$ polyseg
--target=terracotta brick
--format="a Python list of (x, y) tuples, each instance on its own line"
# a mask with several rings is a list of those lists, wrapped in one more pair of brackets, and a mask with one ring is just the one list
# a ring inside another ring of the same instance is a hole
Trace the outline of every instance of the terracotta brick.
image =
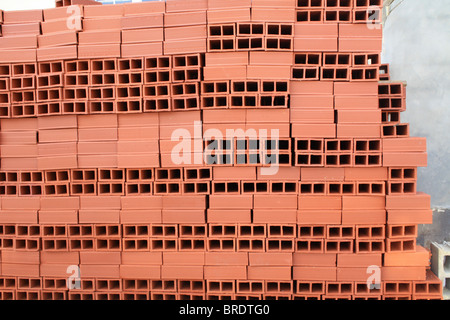
[(43, 21), (43, 10), (39, 9), (35, 9), (37, 10), (18, 10), (4, 11), (3, 14), (3, 23), (8, 24), (20, 23), (35, 22), (39, 22)]
[(207, 11), (207, 19), (209, 24), (231, 23), (236, 22), (246, 22), (251, 20), (250, 8), (232, 8), (234, 9), (212, 10)]
[(29, 36), (27, 35), (23, 35), (25, 36), (15, 37), (11, 37), (1, 38), (0, 41), (0, 45), (5, 49), (36, 49), (37, 47), (37, 37), (34, 35)]
[(287, 66), (291, 66), (293, 62), (293, 56), (291, 52), (267, 52), (251, 51), (249, 55), (249, 65), (274, 65)]
[(290, 79), (291, 75), (290, 74), (290, 67), (280, 66), (273, 66), (267, 65), (263, 66), (253, 65), (249, 65), (247, 68), (247, 77), (250, 79), (286, 79)]
[(381, 271), (381, 280), (384, 281), (422, 281), (426, 280), (426, 268), (422, 267), (407, 267), (409, 268), (401, 267), (383, 267)]
[(256, 178), (256, 172), (255, 168), (247, 167), (235, 167), (231, 168), (225, 167), (214, 167), (213, 170), (213, 178), (216, 180), (235, 180), (239, 179), (244, 180), (255, 180)]
[(280, 267), (270, 266), (248, 266), (248, 280), (273, 280), (288, 281), (292, 279), (291, 273), (292, 275), (291, 267), (284, 266)]
[(357, 210), (349, 210), (343, 209), (342, 214), (342, 223), (345, 224), (386, 224), (386, 211), (384, 210), (369, 209), (365, 208), (362, 213), (361, 209)]
[(81, 32), (80, 32), (78, 36), (78, 43), (82, 45), (87, 44), (106, 43), (110, 44), (119, 43), (121, 42), (121, 34), (120, 30), (103, 30), (99, 31)]
[(205, 223), (206, 219), (204, 210), (200, 209), (194, 210), (174, 210), (162, 209), (162, 222), (165, 223)]
[(121, 29), (123, 30), (143, 28), (148, 28), (163, 27), (164, 19), (164, 14), (151, 14), (141, 15), (131, 15), (121, 18)]
[(293, 266), (293, 280), (306, 280), (313, 281), (311, 280), (330, 281), (337, 281), (337, 267), (301, 267)]
[(319, 202), (317, 196), (298, 196), (298, 208), (301, 210), (320, 210), (318, 209), (341, 210), (342, 208), (342, 196), (321, 196)]
[(338, 96), (348, 95), (351, 96), (355, 95), (355, 91), (359, 95), (378, 96), (378, 85), (374, 82), (334, 82), (334, 94)]
[(127, 279), (161, 279), (161, 266), (139, 265), (125, 265), (121, 264), (120, 267), (120, 278)]
[(376, 265), (381, 267), (382, 263), (382, 254), (350, 254), (342, 253), (337, 255), (337, 267), (364, 267), (366, 268), (371, 265)]
[(292, 136), (300, 138), (336, 138), (336, 124), (297, 124), (293, 123), (292, 126)]
[(61, 264), (74, 265), (78, 265), (80, 262), (79, 252), (53, 252), (44, 251), (40, 252), (40, 263), (43, 264)]
[(212, 66), (221, 66), (228, 65), (235, 66), (239, 65), (244, 66), (248, 65), (249, 61), (248, 53), (244, 52), (222, 52), (218, 53), (205, 53), (205, 66), (211, 67)]
[(293, 253), (293, 266), (297, 266), (312, 267), (316, 266), (321, 267), (336, 267), (336, 254), (332, 254), (328, 253), (327, 254), (305, 253)]
[(107, 30), (111, 29), (116, 30), (120, 30), (121, 28), (121, 20), (119, 17), (115, 17), (109, 16), (111, 17), (100, 17), (89, 19), (84, 19), (83, 22), (83, 31), (102, 30)]
[(40, 29), (40, 23), (38, 22), (29, 22), (29, 23), (7, 24), (3, 24), (2, 27), (2, 32), (3, 36), (18, 36), (27, 34), (28, 35), (39, 35), (41, 34)]
[(205, 265), (205, 252), (163, 252), (163, 265), (177, 265), (184, 266), (182, 265), (197, 266), (197, 265), (201, 266)]
[(416, 252), (397, 252), (399, 253), (392, 252), (388, 252), (384, 254), (384, 266), (391, 267), (430, 267), (430, 251), (427, 249), (417, 244)]
[(121, 253), (122, 265), (155, 265), (157, 266), (162, 265), (163, 259), (163, 253), (161, 252), (133, 252), (125, 251)]
[(207, 15), (206, 11), (193, 11), (191, 12), (176, 12), (166, 13), (164, 16), (164, 27), (170, 27), (198, 25), (206, 25), (207, 19)]
[(331, 82), (325, 81), (291, 81), (290, 87), (292, 94), (303, 95), (333, 95), (333, 86)]
[(427, 142), (426, 138), (420, 138), (412, 137), (414, 138), (409, 138), (387, 139), (383, 139), (383, 151), (387, 153), (390, 152), (403, 152), (407, 153), (418, 152), (427, 152)]
[(247, 68), (244, 66), (227, 66), (225, 67), (217, 66), (204, 67), (204, 80), (220, 80), (229, 79), (233, 80), (234, 79), (239, 80), (247, 77)]
[(164, 30), (164, 39), (171, 41), (174, 40), (201, 39), (207, 39), (207, 31), (206, 26), (202, 25), (197, 26), (178, 27), (166, 28)]
[[(70, 15), (67, 9), (67, 7), (56, 7), (58, 8), (53, 8), (43, 9), (43, 15), (44, 21), (56, 20), (68, 18), (66, 17), (70, 16)], [(83, 7), (80, 5), (74, 5), (81, 14), (82, 17), (83, 15)]]
[(42, 224), (74, 224), (78, 223), (78, 211), (74, 210), (54, 210), (56, 209), (51, 210), (47, 210), (41, 209), (38, 214), (39, 222)]
[(26, 251), (20, 252), (22, 251), (13, 251), (6, 250), (2, 251), (2, 263), (19, 264), (31, 264), (31, 265), (40, 263), (40, 252), (38, 251), (32, 252), (31, 250), (30, 252)]
[[(159, 42), (164, 40), (164, 28), (148, 28), (146, 29), (135, 29), (123, 30), (121, 31), (122, 43), (125, 44), (137, 43), (148, 42)], [(112, 30), (107, 32), (113, 32)]]
[(281, 211), (278, 209), (259, 209), (255, 208), (253, 211), (253, 223), (297, 223), (297, 215), (295, 209), (284, 209)]
[(345, 180), (348, 181), (354, 181), (369, 180), (376, 181), (387, 180), (388, 178), (387, 172), (387, 168), (346, 168), (344, 169), (345, 173)]
[(367, 273), (367, 267), (362, 268), (354, 267), (338, 267), (337, 270), (337, 281), (367, 281), (368, 277), (372, 274)]
[(336, 224), (338, 225), (345, 222), (341, 218), (341, 210), (298, 210), (297, 213), (297, 223), (300, 224), (310, 225), (311, 224)]
[(208, 209), (206, 214), (207, 216), (207, 222), (210, 223), (251, 223), (251, 210), (241, 210), (233, 209), (235, 210)]
[(253, 5), (252, 10), (251, 20), (254, 21), (280, 22), (294, 23), (296, 19), (296, 16), (294, 8), (279, 8), (278, 6), (275, 8), (270, 8), (254, 7)]
[(199, 39), (195, 39), (173, 40), (166, 40), (164, 43), (164, 54), (167, 55), (174, 54), (193, 53), (202, 52), (200, 53), (206, 52), (206, 39), (201, 38)]
[(88, 5), (83, 7), (84, 9), (84, 17), (87, 18), (92, 18), (110, 16), (114, 17), (123, 16), (124, 12), (124, 6), (120, 5), (119, 6), (115, 5), (104, 5), (100, 6), (92, 5)]
[(403, 195), (399, 196), (391, 195), (386, 196), (386, 208), (389, 209), (429, 209), (431, 206), (431, 196), (421, 192), (416, 193), (418, 194), (412, 195)]
[(386, 199), (385, 197), (377, 196), (346, 196), (344, 194), (343, 199), (343, 209), (369, 209), (367, 208), (374, 209), (384, 209), (386, 205)]
[(205, 252), (205, 265), (208, 266), (222, 265), (237, 266), (239, 265), (244, 266), (248, 265), (249, 261), (248, 253), (244, 252), (234, 252), (230, 253), (226, 252)]
[[(78, 58), (83, 59), (90, 58), (88, 59), (101, 58), (112, 58), (121, 57), (121, 48), (120, 44), (96, 44), (92, 45), (82, 45), (78, 46)], [(69, 59), (74, 57), (70, 57)]]
[(117, 265), (121, 263), (121, 253), (119, 252), (80, 252), (80, 263), (83, 264), (92, 264), (96, 265), (101, 264), (110, 264)]
[(301, 171), (302, 177), (302, 181), (343, 181), (345, 174), (345, 168), (302, 168)]
[(253, 195), (211, 195), (209, 198), (210, 209), (253, 209)]
[(391, 209), (387, 211), (387, 222), (390, 224), (433, 224), (433, 211), (430, 209), (403, 209), (397, 210)]
[(300, 108), (298, 109), (291, 107), (290, 114), (292, 123), (320, 123), (329, 124), (334, 123), (334, 110), (325, 108), (315, 109), (306, 109)]
[[(272, 0), (254, 0), (256, 1), (252, 1), (252, 7), (266, 7), (273, 8), (275, 5)], [(296, 1), (294, 0), (284, 0), (276, 3), (276, 6), (278, 8), (295, 8), (296, 6)]]
[(292, 253), (257, 253), (249, 252), (249, 265), (252, 266), (291, 266), (293, 262), (292, 261)]
[(38, 264), (16, 264), (2, 263), (2, 275), (5, 276), (19, 276), (36, 277), (40, 276), (40, 265)]
[(200, 280), (204, 278), (204, 266), (193, 266), (185, 265), (181, 266), (163, 265), (161, 268), (161, 279), (185, 279)]
[(297, 197), (294, 195), (254, 195), (254, 208), (257, 209), (297, 209)]
[(249, 0), (239, 1), (241, 0), (208, 0), (208, 9), (211, 10), (224, 9), (231, 8), (240, 8), (238, 7), (250, 8), (251, 6), (251, 1)]
[(166, 5), (164, 2), (158, 2), (154, 2), (132, 3), (127, 3), (123, 5), (123, 14), (124, 16), (133, 15), (138, 15), (143, 13), (141, 12), (163, 13), (165, 13)]
[(226, 266), (204, 266), (204, 278), (207, 280), (243, 280), (247, 279), (247, 266), (235, 266), (228, 265)]
[(166, 3), (166, 12), (179, 12), (188, 11), (203, 10), (207, 10), (208, 6), (208, 1), (206, 0), (194, 0), (190, 3), (188, 5), (185, 1), (181, 0), (173, 0)]
[(162, 197), (162, 205), (164, 209), (173, 209), (177, 210), (182, 209), (206, 209), (206, 200), (205, 196), (180, 196)]

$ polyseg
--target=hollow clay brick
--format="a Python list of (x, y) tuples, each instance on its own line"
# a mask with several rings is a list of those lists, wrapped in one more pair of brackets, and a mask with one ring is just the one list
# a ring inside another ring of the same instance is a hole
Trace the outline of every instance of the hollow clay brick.
[(164, 16), (164, 27), (179, 27), (183, 26), (202, 25), (206, 25), (207, 19), (207, 12), (203, 11), (194, 11), (190, 12), (176, 12), (166, 13)]
[(244, 66), (248, 65), (249, 59), (247, 52), (222, 52), (218, 53), (205, 53), (205, 66), (213, 66), (234, 65), (240, 65)]
[(123, 5), (123, 15), (125, 16), (142, 14), (142, 12), (161, 13), (165, 13), (165, 10), (166, 6), (164, 2), (149, 2), (145, 3), (127, 3)]
[(211, 10), (207, 11), (207, 19), (209, 24), (231, 23), (236, 22), (246, 22), (251, 20), (251, 15), (250, 8), (234, 8), (230, 9), (216, 10)]
[(36, 9), (38, 10), (32, 10), (10, 11), (4, 11), (3, 14), (3, 23), (8, 24), (20, 23), (35, 22), (39, 22), (43, 21), (43, 10)]
[(232, 8), (237, 8), (241, 7), (246, 8), (250, 8), (252, 4), (253, 3), (249, 0), (239, 1), (241, 0), (208, 0), (208, 9), (211, 10), (223, 9)]
[(121, 34), (120, 30), (102, 30), (100, 31), (95, 31), (83, 32), (79, 33), (78, 38), (78, 44), (83, 45), (94, 44), (98, 44), (102, 43), (107, 44), (121, 43)]
[(122, 264), (125, 265), (154, 265), (159, 266), (157, 265), (162, 265), (163, 260), (162, 259), (162, 252), (125, 252), (125, 251), (121, 253)]
[(217, 209), (253, 209), (253, 196), (249, 195), (211, 195), (209, 198), (209, 202), (210, 208)]
[(43, 251), (41, 252), (40, 253), (40, 263), (45, 264), (58, 264), (77, 265), (80, 263), (79, 252), (53, 252)]
[(337, 273), (336, 267), (299, 267), (295, 266), (293, 269), (293, 280), (306, 280), (313, 281), (311, 280), (330, 281), (336, 281), (337, 277)]
[(204, 278), (207, 280), (243, 280), (247, 279), (247, 266), (232, 265), (222, 266), (208, 266), (208, 265), (204, 267)]
[(293, 253), (293, 266), (299, 266), (312, 267), (316, 266), (321, 267), (335, 267), (336, 263), (337, 255), (329, 253), (325, 254), (307, 253)]
[(274, 280), (287, 281), (291, 280), (291, 267), (261, 266), (248, 266), (248, 280)]
[(181, 266), (163, 265), (161, 268), (161, 279), (176, 279), (181, 277), (185, 277), (190, 279), (197, 280), (203, 279), (204, 275), (204, 266), (193, 266), (185, 265)]
[(413, 195), (408, 195), (396, 196), (390, 195), (386, 196), (386, 208), (389, 209), (429, 209), (431, 205), (431, 199), (430, 195), (428, 195), (422, 192), (418, 192), (417, 194)]
[(291, 266), (293, 262), (291, 253), (257, 253), (249, 252), (249, 265), (252, 266)]
[(0, 45), (5, 49), (36, 49), (37, 47), (37, 37), (34, 35), (23, 35), (25, 36), (15, 37), (4, 37), (0, 39)]
[(188, 4), (181, 0), (173, 0), (166, 3), (166, 12), (170, 13), (171, 12), (179, 12), (190, 11), (203, 10), (207, 10), (208, 6), (208, 1), (206, 0), (195, 0)]
[(161, 266), (138, 265), (125, 265), (121, 264), (120, 267), (120, 278), (129, 279), (137, 279), (135, 278), (144, 279), (161, 279)]
[[(163, 28), (149, 28), (145, 29), (135, 29), (123, 30), (121, 31), (122, 43), (125, 44), (137, 43), (148, 42), (159, 42), (164, 40), (164, 32)], [(115, 34), (115, 31), (106, 31), (114, 34)]]
[(120, 5), (119, 6), (115, 5), (102, 5), (101, 7), (96, 5), (85, 5), (87, 6), (83, 6), (84, 10), (84, 17), (87, 18), (94, 18), (110, 16), (113, 17), (118, 17), (123, 16), (124, 12), (124, 6)]
[(40, 276), (40, 265), (38, 264), (16, 264), (2, 263), (2, 275), (5, 276), (21, 276), (36, 277)]
[(121, 253), (119, 252), (80, 252), (80, 263), (83, 264), (95, 264), (93, 265), (103, 264), (107, 265), (108, 264), (117, 265), (121, 263)]
[(341, 211), (337, 210), (299, 210), (297, 213), (297, 224), (304, 224), (308, 225), (317, 223), (320, 224), (340, 224), (345, 222), (341, 219)]

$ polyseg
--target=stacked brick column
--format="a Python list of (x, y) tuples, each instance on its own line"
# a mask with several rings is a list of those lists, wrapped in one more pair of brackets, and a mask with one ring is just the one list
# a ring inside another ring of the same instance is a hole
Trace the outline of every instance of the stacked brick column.
[[(426, 140), (409, 136), (409, 125), (400, 121), (400, 113), (405, 110), (406, 86), (401, 82), (390, 82), (388, 65), (380, 64), (382, 30), (370, 10), (380, 13), (381, 1), (373, 0), (190, 0), (171, 0), (125, 5), (89, 5), (41, 10), (3, 13), (0, 58), (0, 140), (1, 160), (0, 183), (0, 299), (205, 299), (218, 300), (281, 299), (442, 299), (442, 283), (429, 269), (430, 252), (416, 243), (418, 225), (432, 223), (429, 196), (416, 190), (417, 168), (427, 165)], [(66, 279), (80, 268), (80, 287), (68, 289)], [(184, 133), (183, 145), (191, 146), (189, 154), (179, 153), (180, 141), (172, 139), (175, 131)], [(227, 135), (229, 129), (265, 133), (257, 136)], [(371, 275), (379, 275), (380, 285), (371, 289), (366, 283)], [(278, 166), (276, 173), (267, 176), (266, 168)]]

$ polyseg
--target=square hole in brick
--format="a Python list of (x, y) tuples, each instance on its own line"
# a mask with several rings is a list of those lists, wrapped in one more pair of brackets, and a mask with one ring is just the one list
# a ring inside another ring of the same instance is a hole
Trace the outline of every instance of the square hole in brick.
[(443, 285), (444, 292), (447, 292), (447, 294), (450, 290), (450, 278), (444, 278)]
[[(444, 256), (444, 263), (443, 261), (444, 267), (444, 271), (446, 272), (450, 272), (450, 256)], [(450, 290), (450, 283), (448, 287)]]

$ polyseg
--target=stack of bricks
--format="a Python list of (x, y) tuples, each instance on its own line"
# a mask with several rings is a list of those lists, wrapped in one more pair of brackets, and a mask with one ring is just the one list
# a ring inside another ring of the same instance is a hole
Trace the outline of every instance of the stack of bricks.
[[(380, 63), (382, 27), (369, 11), (380, 12), (381, 0), (171, 0), (117, 5), (85, 5), (33, 11), (3, 12), (0, 63), (1, 170), (0, 175), (0, 299), (294, 299), (377, 299), (442, 299), (442, 282), (429, 270), (430, 252), (416, 243), (418, 225), (433, 223), (429, 196), (416, 191), (417, 168), (427, 166), (426, 139), (410, 137), (408, 124), (400, 123), (400, 113), (405, 110), (405, 84), (390, 81), (388, 65)], [(379, 276), (379, 286), (367, 286), (371, 275)], [(76, 287), (68, 287), (66, 279), (75, 280)], [(253, 131), (261, 135), (246, 136)]]

